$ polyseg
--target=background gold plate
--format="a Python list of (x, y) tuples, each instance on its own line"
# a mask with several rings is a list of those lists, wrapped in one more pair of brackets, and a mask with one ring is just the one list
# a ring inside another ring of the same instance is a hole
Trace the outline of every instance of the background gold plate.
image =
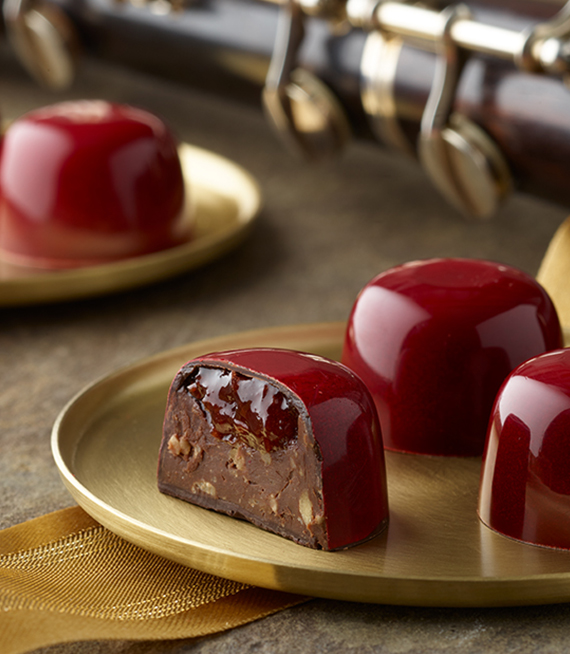
[(190, 270), (224, 254), (242, 241), (260, 210), (261, 196), (257, 183), (251, 175), (238, 165), (220, 156), (199, 148), (184, 144), (179, 149), (189, 201), (188, 219), (193, 221), (193, 238), (182, 245), (151, 254), (102, 265), (58, 271), (42, 270), (9, 264), (0, 260), (0, 307), (60, 301), (99, 295), (144, 285)]
[(196, 355), (220, 349), (257, 346), (287, 347), (338, 358), (345, 325), (336, 322), (250, 332), (201, 342), (173, 350), (120, 371), (88, 387), (63, 410), (53, 427), (52, 451), (64, 483), (79, 504), (97, 520), (121, 536), (149, 550), (195, 568), (246, 583), (303, 594), (354, 601), (427, 606), (489, 606), (565, 602), (570, 600), (570, 552), (534, 547), (505, 538), (482, 525), (476, 514), (480, 459), (444, 458), (386, 453), (391, 515), (389, 529), (372, 541), (346, 551), (330, 553), (310, 550), (241, 522), (160, 494), (156, 488), (156, 467), (167, 388), (180, 365)]

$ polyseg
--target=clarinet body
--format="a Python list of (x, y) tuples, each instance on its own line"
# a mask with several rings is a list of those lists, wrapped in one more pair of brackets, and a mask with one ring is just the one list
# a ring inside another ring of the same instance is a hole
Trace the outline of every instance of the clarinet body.
[[(137, 8), (126, 1), (94, 0), (50, 0), (70, 18), (84, 50), (96, 58), (172, 79), (203, 90), (259, 105), (274, 50), (281, 7), (274, 3), (249, 0), (198, 0), (189, 6), (162, 12), (156, 1)], [(570, 207), (570, 91), (559, 74), (538, 74), (483, 53), (474, 53), (465, 64), (456, 88), (452, 107), (488, 133), (504, 155), (510, 168), (515, 190)], [(325, 18), (309, 17), (305, 22), (304, 38), (298, 53), (298, 64), (322, 80), (332, 91), (348, 116), (352, 134), (358, 138), (381, 140), (363, 103), (362, 80), (362, 61), (369, 33), (362, 29), (351, 29), (336, 35)], [(433, 83), (436, 60), (434, 53), (418, 47), (412, 42), (405, 42), (399, 53), (392, 82), (394, 107), (399, 128), (413, 151), (420, 132), (420, 126)], [(540, 2), (480, 3), (469, 8), (480, 22), (523, 31), (552, 18), (560, 8), (559, 4)]]

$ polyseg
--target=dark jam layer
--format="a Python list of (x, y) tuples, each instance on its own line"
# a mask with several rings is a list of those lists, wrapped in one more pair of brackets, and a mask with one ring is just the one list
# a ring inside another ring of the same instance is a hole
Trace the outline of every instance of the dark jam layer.
[(260, 379), (243, 375), (238, 372), (203, 366), (196, 368), (187, 380), (184, 389), (201, 404), (213, 436), (222, 440), (242, 443), (258, 450), (271, 451), (284, 448), (297, 437), (298, 419), (298, 412), (285, 395), (276, 387)]

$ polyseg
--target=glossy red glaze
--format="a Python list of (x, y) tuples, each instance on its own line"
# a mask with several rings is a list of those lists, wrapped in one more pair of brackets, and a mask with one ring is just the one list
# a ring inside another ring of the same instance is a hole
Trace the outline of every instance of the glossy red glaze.
[(345, 367), (334, 361), (314, 355), (280, 349), (261, 348), (230, 351), (205, 355), (197, 360), (216, 362), (229, 362), (245, 372), (257, 373), (281, 383), (302, 402), (309, 416), (315, 440), (320, 448), (322, 459), (323, 496), (327, 525), (329, 549), (337, 549), (365, 540), (375, 533), (388, 517), (388, 507), (383, 447), (377, 415), (372, 398), (361, 380)]
[(342, 358), (343, 362), (363, 379), (372, 393), (378, 409), (385, 447), (395, 450), (424, 454), (466, 456), (482, 454), (488, 421), (497, 391), (508, 374), (528, 358), (562, 346), (561, 330), (554, 306), (541, 286), (531, 276), (510, 267), (486, 261), (459, 259), (434, 259), (409, 263), (382, 273), (365, 286), (357, 298), (349, 319)]
[(536, 357), (522, 364), (509, 376), (498, 395), (493, 411), (484, 458), (479, 503), (479, 514), (483, 522), (495, 530), (518, 540), (551, 547), (570, 549), (570, 418), (570, 350), (563, 349)]
[(182, 233), (184, 201), (184, 182), (175, 140), (162, 121), (146, 111), (103, 101), (77, 101), (57, 104), (30, 112), (12, 123), (4, 136), (0, 160), (0, 247), (4, 257), (19, 263), (47, 267), (74, 267), (135, 256), (170, 247), (188, 236)]

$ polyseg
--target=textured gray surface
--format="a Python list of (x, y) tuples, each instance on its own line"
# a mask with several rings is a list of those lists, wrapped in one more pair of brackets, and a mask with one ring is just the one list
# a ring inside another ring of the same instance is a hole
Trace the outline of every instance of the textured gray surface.
[[(87, 383), (137, 359), (189, 341), (265, 326), (346, 319), (359, 288), (377, 273), (401, 261), (434, 256), (472, 256), (504, 261), (535, 274), (549, 239), (566, 214), (565, 210), (523, 197), (513, 197), (492, 223), (467, 223), (439, 198), (414, 163), (366, 145), (352, 145), (342, 160), (313, 169), (285, 154), (256, 110), (193, 94), (189, 90), (122, 71), (86, 64), (68, 97), (103, 97), (145, 107), (163, 116), (181, 139), (223, 154), (248, 168), (260, 180), (266, 204), (255, 233), (240, 249), (219, 261), (168, 282), (117, 295), (60, 304), (0, 310), (0, 528), (73, 504), (59, 479), (49, 451), (49, 434), (53, 421), (65, 402)], [(319, 600), (218, 636), (193, 642), (151, 643), (108, 642), (57, 646), (42, 651), (54, 654), (102, 654), (266, 652), (285, 653), (336, 652), (555, 652), (570, 648), (569, 606), (510, 609), (437, 610), (361, 605)], [(6, 119), (64, 97), (39, 91), (5, 55), (0, 68), (0, 110)]]

